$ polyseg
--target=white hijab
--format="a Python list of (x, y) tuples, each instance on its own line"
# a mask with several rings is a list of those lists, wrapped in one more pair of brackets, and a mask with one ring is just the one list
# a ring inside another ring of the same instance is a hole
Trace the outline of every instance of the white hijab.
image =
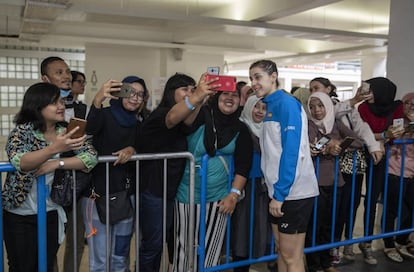
[(309, 107), (311, 99), (314, 98), (318, 98), (324, 106), (325, 108), (326, 113), (325, 117), (321, 120), (318, 120), (312, 117), (311, 113), (309, 117), (317, 126), (319, 131), (320, 131), (324, 134), (328, 134), (332, 131), (335, 121), (335, 117), (334, 106), (330, 96), (322, 92), (315, 92), (310, 95), (308, 102), (308, 107), (309, 113), (311, 112)]
[(260, 137), (260, 133), (262, 126), (263, 122), (257, 123), (254, 121), (252, 116), (253, 110), (257, 102), (261, 100), (261, 98), (259, 98), (255, 95), (251, 95), (246, 101), (245, 106), (244, 104), (243, 110), (239, 119), (247, 125), (251, 131), (255, 136)]

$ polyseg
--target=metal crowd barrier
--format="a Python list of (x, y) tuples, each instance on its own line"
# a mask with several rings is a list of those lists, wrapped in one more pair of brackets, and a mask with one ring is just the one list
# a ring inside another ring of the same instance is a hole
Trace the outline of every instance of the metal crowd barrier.
[[(229, 217), (226, 238), (226, 259), (224, 263), (214, 267), (203, 267), (204, 262), (205, 226), (205, 208), (206, 204), (205, 193), (202, 193), (200, 217), (200, 230), (199, 245), (194, 245), (194, 239), (193, 232), (190, 230), (188, 234), (188, 243), (194, 247), (189, 246), (189, 259), (190, 263), (188, 271), (192, 271), (195, 269), (193, 263), (194, 249), (197, 249), (199, 262), (198, 271), (219, 271), (233, 268), (248, 265), (275, 260), (277, 255), (274, 251), (274, 243), (266, 255), (256, 258), (252, 258), (253, 225), (254, 209), (251, 209), (250, 220), (249, 251), (249, 258), (244, 260), (235, 262), (230, 262), (230, 227), (231, 221)], [(315, 240), (315, 232), (312, 236), (312, 246), (305, 249), (305, 253), (308, 253), (351, 244), (379, 239), (401, 234), (414, 232), (414, 218), (411, 228), (407, 229), (400, 229), (400, 217), (397, 221), (397, 229), (392, 232), (384, 233), (384, 227), (386, 214), (387, 196), (386, 192), (388, 185), (388, 170), (385, 170), (385, 176), (383, 210), (384, 213), (382, 222), (381, 233), (367, 236), (367, 225), (362, 237), (354, 238), (351, 229), (349, 235), (352, 239), (335, 242), (334, 238), (335, 224), (333, 224), (330, 243), (320, 245), (316, 245)], [(45, 185), (44, 176), (38, 178), (38, 205), (39, 209), (38, 216), (38, 233), (39, 239), (38, 248), (39, 272), (46, 271), (46, 214), (45, 199), (48, 193), (48, 189)], [(194, 175), (195, 171), (194, 158), (190, 152), (181, 152), (179, 153), (145, 154), (137, 154), (132, 157), (130, 161), (136, 161), (137, 185), (139, 182), (139, 161), (144, 160), (164, 160), (164, 172), (165, 174), (167, 169), (167, 159), (184, 158), (189, 159), (190, 165), (190, 220), (194, 219)], [(139, 268), (139, 198), (136, 196), (136, 222), (135, 231), (136, 235), (135, 246), (136, 250), (135, 259)], [(114, 162), (117, 158), (113, 156), (100, 156), (98, 162), (107, 164), (107, 169), (106, 188), (109, 189), (109, 163)], [(253, 181), (257, 178), (261, 177), (260, 164), (260, 158), (256, 153), (256, 157), (250, 177)], [(206, 169), (208, 157), (207, 154), (203, 159), (201, 171), (202, 192), (206, 191)], [(355, 164), (356, 156), (354, 156), (354, 163), (350, 214), (351, 226), (353, 221), (351, 214), (353, 210), (355, 181)], [(394, 140), (393, 144), (402, 145), (403, 154), (402, 159), (402, 165), (404, 162), (404, 153), (406, 144), (414, 144), (414, 139), (406, 140)], [(0, 173), (7, 172), (16, 170), (8, 163), (0, 163)], [(372, 170), (373, 160), (371, 159), (369, 165), (371, 172), (365, 179), (370, 189), (372, 182)], [(0, 247), (0, 272), (4, 270), (4, 258), (3, 247)], [(2, 210), (0, 210), (0, 239), (3, 239), (3, 223)], [(251, 182), (251, 205), (254, 206), (254, 182)], [(163, 254), (162, 266), (164, 270), (168, 267), (165, 254)], [(332, 224), (336, 221), (336, 209), (332, 209)], [(76, 239), (74, 239), (74, 263), (76, 268)], [(165, 248), (166, 227), (164, 223), (163, 230), (163, 243)], [(387, 147), (386, 152), (386, 169), (388, 169), (389, 150)], [(164, 174), (164, 198), (166, 200), (166, 175)], [(316, 223), (317, 213), (314, 211), (313, 218), (314, 230)], [(74, 208), (73, 224), (76, 224), (76, 208)], [(339, 170), (338, 163), (338, 159), (336, 159), (335, 171), (337, 174)], [(371, 194), (369, 189), (364, 196), (370, 200)], [(109, 242), (107, 239), (107, 260), (109, 260)], [(166, 212), (166, 203), (164, 200), (163, 217), (165, 218)], [(398, 208), (398, 214), (401, 215), (401, 196)], [(336, 205), (336, 193), (334, 192), (333, 205)], [(106, 271), (110, 271), (109, 261), (107, 261)], [(109, 238), (109, 225), (107, 224), (106, 233)], [(136, 195), (139, 196), (139, 186), (136, 186)], [(77, 235), (76, 228), (73, 228), (74, 238)], [(316, 172), (318, 176), (318, 160), (317, 162)], [(232, 175), (229, 178), (229, 185), (232, 180)], [(106, 210), (107, 214), (106, 218), (108, 218), (109, 209)], [(315, 208), (317, 203), (317, 198), (315, 198)], [(337, 177), (333, 183), (337, 184)], [(400, 184), (404, 181), (401, 177)], [(230, 173), (233, 172), (231, 167)]]
[[(305, 248), (305, 253), (309, 253), (347, 245), (379, 239), (414, 232), (414, 211), (413, 214), (413, 221), (410, 229), (400, 229), (400, 219), (402, 203), (401, 199), (402, 191), (402, 186), (400, 186), (400, 193), (398, 209), (397, 227), (395, 231), (384, 233), (386, 213), (387, 199), (388, 175), (389, 147), (387, 144), (386, 149), (386, 163), (384, 191), (383, 212), (381, 231), (379, 234), (367, 235), (368, 231), (368, 224), (369, 204), (367, 214), (365, 227), (363, 236), (354, 238), (352, 228), (349, 231), (349, 236), (352, 239), (335, 242), (334, 236), (335, 232), (336, 209), (337, 201), (336, 186), (338, 181), (339, 161), (337, 157), (335, 160), (335, 174), (333, 200), (332, 217), (332, 225), (330, 243), (318, 245), (316, 245), (316, 235), (317, 203), (318, 199), (316, 196), (314, 204), (315, 209), (312, 218), (313, 221), (312, 246)], [(208, 159), (208, 155), (204, 155), (201, 169), (202, 175), (201, 180), (202, 184), (201, 203), (200, 233), (198, 253), (199, 253), (199, 264), (198, 271), (221, 271), (231, 269), (237, 267), (275, 260), (278, 256), (274, 251), (274, 243), (267, 254), (258, 258), (252, 258), (253, 222), (254, 215), (250, 213), (249, 251), (249, 255), (248, 259), (234, 262), (230, 261), (230, 254), (229, 243), (231, 234), (230, 229), (231, 220), (229, 215), (226, 237), (225, 252), (226, 257), (225, 262), (213, 267), (203, 267), (205, 254), (204, 251), (205, 235), (205, 227), (202, 228), (205, 218), (205, 195), (206, 181), (206, 167)], [(352, 215), (354, 199), (356, 167), (356, 153), (354, 153), (354, 158), (351, 200), (350, 215), (350, 225), (353, 225), (353, 219)], [(404, 139), (400, 140), (394, 140), (393, 145), (402, 145), (402, 172), (404, 167), (405, 149), (407, 144), (414, 144), (414, 139)], [(371, 194), (372, 174), (373, 159), (370, 158), (369, 167), (369, 176), (364, 178), (368, 185), (368, 190), (365, 196), (370, 203)], [(249, 178), (253, 180), (262, 177), (260, 170), (260, 161), (251, 172)], [(251, 204), (253, 207), (254, 197), (254, 182), (251, 182), (252, 187), (251, 196)], [(317, 158), (316, 163), (316, 175), (319, 176), (319, 161)], [(400, 178), (400, 185), (402, 184), (404, 178)], [(229, 185), (232, 180), (229, 176)], [(254, 208), (250, 211), (254, 214)], [(403, 171), (400, 175), (403, 176)]]
[[(167, 160), (172, 159), (183, 158), (189, 160), (190, 166), (190, 203), (189, 218), (191, 219), (195, 217), (194, 208), (194, 181), (195, 165), (193, 155), (189, 152), (178, 152), (175, 153), (139, 154), (131, 156), (130, 161), (136, 161), (136, 184), (139, 185), (139, 175), (140, 167), (139, 162), (143, 160), (164, 160), (164, 197), (163, 218), (166, 218), (166, 194), (167, 178), (166, 174), (167, 170)], [(38, 272), (47, 272), (47, 259), (46, 255), (47, 249), (46, 237), (47, 232), (46, 217), (46, 199), (49, 193), (49, 188), (45, 184), (44, 174), (37, 179), (38, 205)], [(136, 206), (135, 215), (136, 219), (135, 230), (135, 246), (136, 250), (135, 254), (136, 266), (139, 267), (139, 197), (135, 197)], [(117, 157), (113, 156), (100, 156), (97, 162), (106, 164), (106, 191), (109, 192), (109, 163), (116, 161)], [(106, 271), (110, 272), (110, 238), (109, 234), (110, 228), (109, 224), (106, 224)], [(4, 162), (0, 162), (0, 178), (1, 184), (3, 184), (2, 173), (15, 171), (15, 169), (10, 163)], [(4, 272), (4, 258), (3, 245), (0, 248), (0, 272)], [(0, 208), (0, 241), (3, 241), (3, 210)], [(74, 252), (74, 269), (77, 269), (77, 254), (76, 239), (74, 239), (74, 244), (73, 248)], [(109, 193), (105, 195), (107, 204), (106, 209), (106, 220), (109, 221)], [(73, 204), (73, 222), (74, 226), (77, 224), (76, 207), (76, 201)], [(166, 241), (166, 220), (163, 220), (163, 242), (164, 248)], [(194, 233), (190, 231), (188, 235), (188, 241), (189, 245), (194, 245)], [(162, 263), (165, 272), (168, 266), (164, 253)], [(189, 256), (194, 256), (194, 247), (189, 246)], [(77, 228), (73, 227), (73, 237), (77, 237)], [(136, 196), (139, 196), (139, 186), (136, 186)], [(75, 185), (76, 183), (76, 175), (74, 170), (73, 172)], [(2, 199), (0, 196), (0, 207), (2, 207)], [(74, 199), (76, 199), (76, 192), (74, 189)], [(192, 262), (193, 257), (189, 258)], [(162, 251), (165, 252), (165, 247)]]

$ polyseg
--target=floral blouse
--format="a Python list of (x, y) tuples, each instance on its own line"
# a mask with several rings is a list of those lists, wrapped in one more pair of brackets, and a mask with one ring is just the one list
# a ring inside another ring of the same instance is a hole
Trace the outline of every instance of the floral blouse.
[[(35, 174), (34, 176), (35, 170), (26, 173), (21, 171), (20, 162), (23, 155), (27, 153), (45, 148), (48, 144), (41, 132), (33, 129), (33, 123), (27, 123), (16, 126), (9, 135), (6, 146), (6, 150), (10, 163), (18, 170), (13, 172), (8, 172), (5, 182), (2, 194), (3, 206), (6, 210), (10, 210), (20, 207), (25, 200), (32, 187), (33, 183), (37, 180)], [(88, 170), (91, 170), (97, 163), (97, 152), (90, 142), (86, 141), (82, 148), (74, 151), (76, 155), (83, 163)], [(56, 128), (57, 135), (63, 131), (64, 127), (58, 126)]]

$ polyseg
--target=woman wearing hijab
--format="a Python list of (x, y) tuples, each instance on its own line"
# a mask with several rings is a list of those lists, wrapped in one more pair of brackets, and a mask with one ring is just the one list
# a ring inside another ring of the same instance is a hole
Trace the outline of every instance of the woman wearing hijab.
[[(134, 200), (134, 185), (136, 169), (134, 163), (128, 161), (135, 152), (135, 143), (140, 125), (137, 116), (137, 112), (143, 102), (143, 98), (147, 92), (145, 81), (137, 76), (128, 76), (121, 81), (109, 80), (104, 84), (95, 96), (88, 115), (87, 134), (93, 136), (93, 144), (100, 156), (109, 155), (117, 156), (117, 160), (109, 165), (109, 193), (106, 189), (106, 163), (100, 163), (93, 169), (92, 174), (91, 189), (82, 200), (89, 252), (89, 271), (103, 271), (106, 266), (106, 221), (101, 216), (106, 212), (97, 209), (97, 205), (93, 204), (94, 199), (101, 200), (108, 194), (127, 192), (125, 201), (130, 201), (130, 208)], [(112, 246), (110, 250), (110, 266), (112, 271), (129, 271), (129, 263), (130, 243), (133, 232), (134, 217), (132, 213), (110, 225), (110, 238)], [(119, 91), (122, 83), (129, 83), (132, 89), (129, 97), (119, 98), (114, 96), (114, 92)], [(110, 107), (103, 107), (102, 103), (109, 98)]]
[[(331, 219), (333, 204), (335, 172), (335, 156), (339, 155), (342, 150), (340, 143), (344, 138), (348, 136), (355, 139), (349, 148), (353, 149), (362, 147), (363, 143), (352, 130), (347, 127), (341, 122), (335, 119), (335, 114), (333, 102), (329, 96), (322, 92), (315, 92), (309, 97), (308, 108), (310, 114), (308, 130), (312, 156), (319, 156), (318, 183), (320, 195), (318, 196), (317, 209), (316, 242), (318, 246), (330, 242), (331, 232), (332, 228)], [(331, 265), (331, 258), (329, 249), (312, 253), (306, 255), (308, 271), (315, 272), (321, 268), (326, 272), (331, 272), (338, 271)], [(319, 151), (314, 149), (314, 143), (324, 136), (328, 137), (330, 141), (326, 147)], [(341, 188), (344, 184), (343, 177), (339, 171), (336, 187), (337, 193), (336, 197), (339, 204), (341, 194)], [(306, 246), (311, 246), (313, 220), (310, 220), (310, 225), (306, 237)]]
[[(224, 240), (227, 215), (233, 213), (249, 174), (252, 158), (252, 143), (248, 128), (239, 119), (240, 113), (239, 109), (240, 99), (240, 92), (218, 92), (211, 99), (208, 104), (203, 107), (192, 126), (192, 134), (188, 136), (188, 150), (195, 156), (195, 165), (201, 165), (202, 157), (207, 153), (210, 157), (208, 163), (207, 175), (206, 216), (206, 244), (200, 246), (205, 246), (205, 254), (204, 267), (210, 267), (218, 264), (222, 246)], [(200, 211), (200, 169), (196, 167), (195, 182), (195, 209), (196, 213), (195, 218), (196, 222), (189, 222), (187, 217), (189, 209), (189, 163), (187, 162), (183, 177), (178, 188), (176, 199), (176, 213), (177, 217), (176, 224), (177, 235), (173, 271), (187, 271), (187, 235), (189, 227), (194, 229), (196, 240), (198, 239)], [(228, 156), (216, 155), (217, 151), (225, 155), (233, 155), (234, 159), (234, 178), (229, 192), (228, 176), (233, 173), (229, 173), (230, 165)], [(194, 268), (198, 268), (197, 259), (195, 255)]]
[[(164, 169), (164, 160), (146, 160), (142, 161), (140, 184), (141, 191), (140, 196), (140, 225), (141, 237), (139, 267), (138, 271), (143, 272), (160, 271), (161, 259), (163, 251), (163, 241), (168, 239), (170, 262), (172, 257), (168, 232), (173, 224), (174, 204), (177, 188), (184, 172), (185, 164), (185, 158), (176, 158), (167, 160), (165, 174)], [(167, 80), (161, 101), (157, 107), (144, 122), (137, 149), (141, 153), (151, 153), (182, 152), (187, 151), (187, 126), (191, 125), (208, 96), (214, 93), (213, 89), (219, 85), (214, 85), (215, 80), (205, 81), (205, 74), (201, 76), (196, 88), (196, 83), (194, 79), (186, 74), (176, 73)], [(167, 230), (167, 237), (163, 237), (163, 222)], [(164, 189), (164, 174), (167, 182), (166, 193)], [(164, 204), (166, 208), (166, 219), (163, 218)], [(167, 196), (164, 201), (164, 192)]]
[[(373, 94), (371, 99), (361, 104), (358, 108), (361, 117), (370, 127), (376, 139), (384, 144), (390, 139), (400, 136), (402, 132), (392, 126), (393, 120), (403, 118), (403, 103), (399, 100), (395, 100), (397, 88), (395, 84), (389, 79), (382, 77), (376, 77), (365, 81), (370, 84), (370, 90)], [(374, 226), (376, 211), (376, 205), (380, 194), (383, 190), (385, 177), (385, 158), (372, 167), (372, 179), (370, 195), (370, 203), (368, 203), (368, 197), (365, 197), (364, 206), (364, 226), (366, 223), (366, 218), (368, 217), (368, 225), (363, 228), (369, 231), (363, 235), (368, 236), (373, 235)], [(364, 261), (369, 264), (377, 264), (377, 260), (373, 257), (372, 253), (371, 242), (359, 243), (359, 247), (364, 255)], [(369, 182), (366, 182), (366, 188), (367, 196), (369, 196)], [(370, 170), (368, 166), (366, 176), (368, 181), (370, 177)], [(366, 213), (369, 206), (369, 214)]]
[[(241, 114), (240, 120), (248, 126), (252, 140), (254, 152), (252, 168), (249, 176), (257, 178), (248, 179), (245, 189), (245, 197), (239, 201), (232, 216), (231, 231), (231, 250), (234, 262), (249, 258), (249, 248), (250, 240), (252, 239), (252, 257), (257, 258), (264, 255), (266, 250), (266, 246), (271, 242), (271, 228), (267, 213), (269, 202), (267, 187), (260, 171), (260, 146), (259, 139), (261, 132), (263, 121), (266, 111), (266, 104), (258, 96), (253, 95), (248, 98)], [(241, 267), (234, 268), (233, 272), (240, 272), (249, 271), (249, 265)], [(251, 206), (253, 187), (254, 185), (254, 206)], [(250, 215), (253, 211), (253, 224), (250, 223)], [(250, 237), (250, 227), (253, 227), (253, 237)]]

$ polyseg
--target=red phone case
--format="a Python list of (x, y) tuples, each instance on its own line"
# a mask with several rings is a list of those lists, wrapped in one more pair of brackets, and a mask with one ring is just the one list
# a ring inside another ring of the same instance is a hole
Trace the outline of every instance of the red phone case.
[(206, 80), (209, 80), (213, 78), (219, 78), (218, 80), (213, 82), (212, 84), (221, 84), (221, 87), (214, 88), (213, 90), (220, 91), (231, 92), (235, 92), (236, 90), (236, 81), (237, 81), (236, 77), (232, 76), (215, 75), (207, 74), (206, 76)]

